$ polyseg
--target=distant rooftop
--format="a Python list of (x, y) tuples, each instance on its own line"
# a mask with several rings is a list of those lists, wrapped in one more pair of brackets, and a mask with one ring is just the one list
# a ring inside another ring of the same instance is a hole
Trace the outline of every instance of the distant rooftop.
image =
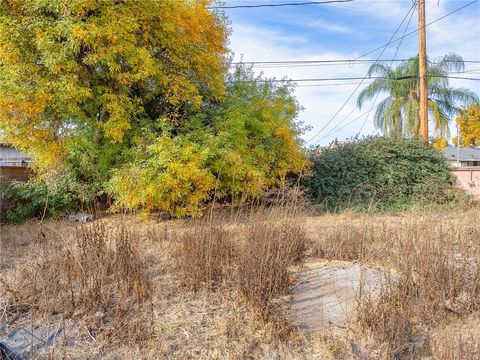
[(23, 167), (27, 166), (31, 162), (31, 158), (29, 156), (5, 143), (0, 143), (0, 167)]
[[(444, 153), (446, 158), (451, 161), (480, 161), (480, 148), (461, 147), (458, 150), (457, 147), (449, 146), (444, 149)], [(459, 159), (457, 158), (457, 154), (459, 154)]]

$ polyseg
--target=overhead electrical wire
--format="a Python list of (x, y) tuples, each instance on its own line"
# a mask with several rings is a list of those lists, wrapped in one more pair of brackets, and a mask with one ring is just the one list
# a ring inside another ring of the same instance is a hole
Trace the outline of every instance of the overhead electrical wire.
[(353, 0), (327, 0), (325, 1), (317, 1), (301, 2), (291, 3), (269, 4), (235, 5), (225, 5), (213, 6), (207, 7), (210, 9), (240, 9), (263, 8), (279, 7), (296, 6), (319, 5), (334, 3), (345, 3), (355, 1)]
[[(379, 95), (378, 91), (373, 102), (372, 106), (364, 120), (362, 125), (356, 136), (359, 136), (363, 129), (370, 116), (370, 114), (374, 107), (377, 101)], [(404, 36), (406, 32), (407, 32), (409, 27), (415, 11), (412, 11), (410, 17), (403, 33)], [(394, 54), (393, 59), (395, 59), (401, 46), (403, 42), (403, 38), (397, 46)], [(389, 70), (391, 70), (394, 61), (391, 61), (389, 66), (388, 67)], [(416, 1), (414, 1), (414, 5), (416, 6)]]
[[(400, 28), (408, 16), (415, 6), (415, 1), (413, 6), (407, 13), (401, 23), (387, 43), (372, 50), (353, 59), (345, 60), (315, 60), (293, 61), (271, 61), (249, 62), (235, 62), (231, 65), (244, 64), (249, 64), (256, 67), (287, 67), (312, 66), (355, 65), (355, 63), (363, 63), (385, 61), (383, 62), (404, 61), (408, 59), (394, 59), (380, 60), (387, 46), (395, 42), (401, 41), (405, 38), (419, 31), (422, 28), (418, 28), (410, 32), (404, 34), (398, 38), (394, 38)], [(322, 132), (336, 117), (345, 106), (366, 79), (373, 79), (376, 77), (366, 77), (360, 78), (351, 77), (339, 78), (303, 79), (265, 80), (275, 82), (290, 82), (294, 83), (312, 81), (329, 81), (336, 80), (340, 81), (347, 80), (361, 80), (360, 82), (351, 84), (357, 84), (356, 88), (337, 112), (314, 136), (309, 139), (306, 143), (310, 142)], [(330, 1), (307, 2), (299, 3), (266, 4), (250, 5), (224, 6), (215, 6), (209, 8), (216, 9), (252, 8), (269, 7), (315, 5), (325, 4), (339, 2), (349, 2), (353, 0), (334, 0)], [(425, 28), (461, 10), (478, 2), (480, 0), (474, 0), (424, 25)], [(362, 60), (360, 59), (381, 49), (383, 50), (377, 60)], [(480, 78), (475, 78), (455, 76), (441, 76), (446, 78), (478, 81)], [(311, 85), (299, 85), (299, 87), (314, 86), (329, 86), (338, 84), (315, 84)], [(480, 60), (465, 60), (464, 63), (480, 63)], [(392, 80), (401, 80), (415, 77), (411, 76)], [(342, 120), (343, 121), (353, 113), (353, 111)], [(372, 107), (367, 114), (371, 113)]]
[[(372, 50), (352, 60), (357, 60), (373, 53), (392, 43), (396, 42), (417, 32), (424, 28), (418, 28), (404, 35), (400, 38), (398, 38), (391, 40), (387, 43)], [(425, 27), (429, 26), (447, 17), (460, 11), (469, 6), (473, 5), (473, 4), (478, 2), (480, 0), (475, 0), (468, 3), (432, 21), (428, 23), (423, 27)]]
[[(388, 42), (376, 48), (353, 59), (319, 60), (302, 60), (294, 61), (296, 60), (273, 61), (262, 61), (240, 62), (232, 62), (232, 65), (247, 64), (245, 65), (262, 64), (298, 64), (321, 63), (337, 63), (342, 62), (346, 63), (361, 62), (370, 62), (387, 61), (391, 61), (391, 59), (383, 60), (368, 60), (360, 59), (375, 52), (395, 42), (400, 41), (404, 38), (409, 36), (419, 31), (421, 29), (418, 28), (405, 34), (398, 38), (392, 39)], [(445, 18), (462, 10), (467, 7), (472, 5), (478, 2), (480, 0), (474, 0), (440, 17), (426, 24), (425, 23), (425, 27), (429, 26)], [(480, 63), (480, 60), (463, 60), (464, 63)], [(400, 59), (397, 61), (404, 60), (408, 60), (406, 59)]]
[[(323, 65), (323, 64), (327, 65), (331, 64), (336, 65), (354, 65), (357, 63), (368, 63), (377, 62), (377, 60), (371, 59), (330, 59), (326, 60), (290, 60), (268, 61), (248, 61), (232, 62), (231, 65), (247, 65), (260, 66), (283, 65)], [(382, 59), (381, 61), (390, 61), (393, 59)], [(409, 59), (398, 59), (397, 61), (404, 61)]]
[[(361, 114), (355, 118), (350, 121), (346, 123), (341, 127), (340, 128), (336, 128), (335, 130), (330, 132), (326, 135), (320, 138), (318, 141), (320, 141), (334, 134), (352, 124), (356, 121), (360, 119), (364, 116), (367, 115), (373, 110), (379, 107), (380, 104), (377, 104), (367, 111)], [(354, 112), (357, 109), (353, 109), (351, 113), (350, 114)]]
[[(326, 83), (314, 84), (300, 85), (296, 85), (295, 88), (316, 87), (338, 86), (357, 85), (362, 82), (346, 82), (344, 83)], [(452, 79), (459, 79), (476, 81), (480, 80), (480, 78), (467, 77), (451, 76), (450, 75), (444, 76), (428, 75), (426, 76), (438, 77), (442, 77)], [(312, 81), (343, 80), (338, 78), (333, 78), (329, 79), (299, 79), (305, 81)], [(406, 79), (416, 77), (414, 76), (410, 77), (404, 77), (395, 79), (395, 78), (389, 80), (398, 80), (398, 81)], [(366, 78), (365, 82), (366, 81), (371, 79), (374, 80), (381, 77), (376, 77), (374, 78)], [(475, 71), (480, 71), (480, 70), (472, 70), (470, 71), (466, 71), (463, 73), (467, 73)], [(280, 80), (276, 82), (287, 82), (291, 80)], [(456, 72), (451, 74), (457, 74)], [(364, 78), (358, 78), (359, 80)], [(293, 79), (292, 82), (296, 82)], [(269, 80), (264, 80), (267, 81)]]
[[(401, 36), (400, 38), (393, 39), (401, 26), (410, 12), (414, 8), (412, 7), (406, 15), (392, 37), (387, 43), (372, 50), (352, 60), (357, 60), (368, 55), (373, 53), (381, 49), (383, 50), (378, 58), (380, 58), (383, 53), (388, 45), (395, 42), (399, 41), (412, 34), (417, 32), (422, 28), (419, 28)], [(340, 108), (334, 116), (329, 120), (325, 126), (324, 126), (309, 139), (306, 142), (307, 145), (310, 142), (315, 138), (335, 119), (338, 114), (345, 106), (363, 82), (362, 80), (345, 102)], [(429, 26), (461, 10), (478, 2), (480, 0), (475, 0), (450, 12), (445, 15), (438, 18), (426, 24), (425, 27)], [(476, 78), (461, 78), (467, 80), (480, 80)], [(457, 78), (456, 76), (451, 78)], [(347, 117), (351, 114), (350, 113)]]
[[(402, 62), (410, 60), (406, 58), (404, 59), (382, 59), (378, 60), (370, 59), (349, 59), (339, 60), (341, 59), (333, 60), (290, 60), (268, 61), (264, 61), (232, 62), (231, 65), (250, 65), (250, 66), (263, 68), (270, 67), (291, 67), (314, 66), (353, 66), (364, 63), (389, 62), (395, 61), (396, 62)], [(463, 63), (469, 63), (480, 64), (480, 60), (462, 60)], [(432, 64), (436, 64), (436, 61), (427, 61)], [(457, 60), (451, 60), (450, 62), (460, 62)]]
[(320, 87), (335, 86), (339, 86), (356, 85), (360, 83), (358, 82), (346, 82), (344, 83), (326, 83), (314, 84), (300, 85), (296, 85), (295, 88), (316, 87)]
[[(305, 145), (309, 143), (317, 137), (327, 127), (340, 113), (345, 107), (350, 100), (363, 83), (368, 76), (368, 71), (360, 82), (351, 93), (345, 101), (332, 117), (312, 136), (305, 142)], [(415, 3), (414, 2), (409, 10), (405, 15), (401, 22), (396, 29), (391, 37), (389, 42), (384, 46), (380, 54), (377, 58), (378, 61), (382, 56), (388, 46), (393, 38), (394, 38), (401, 27), (406, 20), (409, 15), (411, 11), (413, 11), (415, 7)], [(348, 116), (353, 113), (353, 109)]]
[[(246, 80), (242, 80), (234, 81), (234, 83), (269, 83), (267, 82), (276, 83), (291, 83), (293, 84), (301, 82), (310, 82), (331, 81), (354, 80), (359, 80), (382, 79), (395, 81), (399, 81), (418, 77), (419, 76), (404, 76), (393, 78), (386, 78), (381, 76), (363, 77), (348, 77), (326, 78), (311, 78), (289, 79), (268, 79)], [(445, 75), (427, 75), (427, 77), (437, 77), (453, 79), (476, 80), (480, 80), (480, 78), (464, 77)], [(361, 81), (353, 84), (360, 84), (363, 82)]]

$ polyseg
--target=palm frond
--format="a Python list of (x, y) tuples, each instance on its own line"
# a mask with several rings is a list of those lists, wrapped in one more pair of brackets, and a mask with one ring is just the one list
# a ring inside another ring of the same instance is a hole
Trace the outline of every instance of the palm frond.
[(441, 109), (436, 102), (430, 100), (428, 103), (428, 107), (431, 114), (432, 114), (435, 126), (434, 130), (437, 137), (441, 137), (446, 138), (450, 137), (449, 124), (449, 119), (447, 115)]
[(442, 69), (446, 72), (452, 71), (463, 72), (464, 70), (465, 65), (462, 57), (461, 56), (454, 53), (450, 53), (440, 58), (436, 58), (434, 62), (434, 67), (437, 67)]
[(382, 92), (389, 92), (389, 83), (387, 80), (383, 79), (376, 79), (364, 89), (359, 93), (357, 100), (357, 106), (361, 109), (363, 105), (365, 102), (370, 100), (378, 94)]
[(374, 123), (376, 127), (384, 132), (385, 134), (388, 133), (388, 124), (386, 116), (392, 104), (392, 100), (389, 96), (379, 103), (374, 115)]

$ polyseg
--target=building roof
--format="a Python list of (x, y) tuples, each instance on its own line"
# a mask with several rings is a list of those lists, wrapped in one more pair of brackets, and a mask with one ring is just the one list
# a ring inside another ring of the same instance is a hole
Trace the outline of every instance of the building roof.
[(0, 147), (0, 167), (25, 167), (31, 162), (31, 158), (27, 155), (16, 149), (8, 145), (2, 144)]
[[(444, 153), (446, 158), (451, 161), (480, 161), (480, 148), (462, 147), (458, 150), (457, 147), (449, 146), (444, 149)], [(459, 159), (457, 159), (457, 155), (459, 152)]]

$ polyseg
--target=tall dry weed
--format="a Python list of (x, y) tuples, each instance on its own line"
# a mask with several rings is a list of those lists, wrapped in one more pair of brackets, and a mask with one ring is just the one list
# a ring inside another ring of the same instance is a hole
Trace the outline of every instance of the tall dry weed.
[(232, 263), (235, 252), (228, 232), (223, 228), (209, 222), (204, 222), (195, 224), (187, 231), (179, 236), (179, 240), (178, 249), (176, 253), (176, 270), (183, 284), (194, 290), (199, 290), (202, 286), (211, 290), (219, 287), (223, 281), (230, 276)]
[(6, 298), (9, 320), (22, 317), (25, 313), (40, 318), (60, 315), (64, 318), (84, 319), (90, 326), (105, 334), (114, 333), (120, 338), (124, 336), (146, 337), (148, 330), (144, 317), (149, 311), (150, 285), (139, 256), (134, 234), (122, 227), (113, 231), (107, 230), (105, 226), (99, 223), (77, 229), (76, 240), (74, 247), (64, 247), (61, 241), (39, 241), (36, 254), (28, 261), (16, 267), (16, 271), (0, 283), (0, 295)]
[(260, 218), (259, 220), (250, 223), (246, 233), (246, 239), (240, 247), (237, 262), (237, 272), (234, 281), (236, 287), (249, 303), (254, 304), (260, 311), (264, 318), (269, 317), (273, 298), (287, 291), (291, 282), (289, 278), (289, 267), (301, 260), (305, 253), (307, 245), (306, 237), (302, 227), (285, 218), (278, 222)]
[(414, 358), (430, 352), (428, 342), (424, 341), (431, 328), (444, 324), (454, 318), (462, 319), (480, 310), (480, 224), (475, 217), (452, 221), (430, 215), (407, 221), (400, 218), (386, 218), (382, 221), (375, 220), (351, 221), (337, 226), (328, 233), (323, 235), (315, 247), (315, 253), (330, 259), (345, 259), (380, 265), (395, 269), (399, 278), (383, 290), (380, 299), (364, 296), (359, 300), (358, 311), (358, 323), (365, 334), (374, 338), (380, 343), (388, 344), (388, 353), (384, 358)]
[[(289, 267), (298, 262), (303, 256), (307, 247), (307, 240), (302, 226), (293, 222), (289, 217), (290, 210), (285, 207), (275, 208), (256, 207), (249, 212), (242, 209), (244, 213), (239, 216), (235, 214), (235, 222), (221, 221), (222, 225), (216, 219), (208, 218), (197, 223), (179, 237), (179, 244), (175, 262), (175, 269), (183, 284), (194, 290), (204, 288), (211, 290), (222, 288), (235, 291), (254, 307), (263, 319), (267, 319), (272, 313), (272, 300), (287, 291), (291, 282), (288, 271)], [(225, 229), (233, 226), (240, 235), (234, 239), (234, 234)]]

